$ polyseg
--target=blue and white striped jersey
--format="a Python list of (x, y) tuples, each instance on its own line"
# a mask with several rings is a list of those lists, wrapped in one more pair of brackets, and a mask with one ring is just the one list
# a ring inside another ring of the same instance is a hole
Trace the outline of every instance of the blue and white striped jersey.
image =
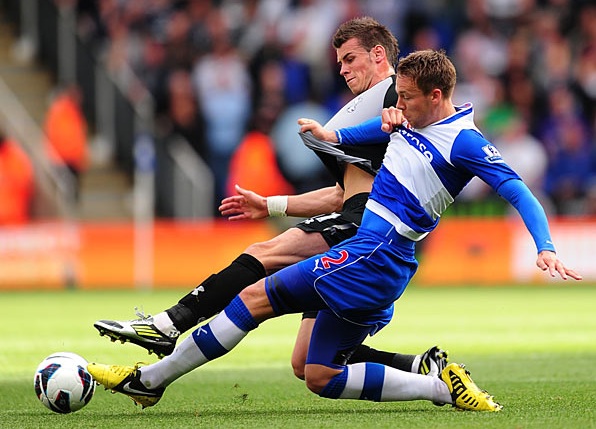
[(415, 241), (420, 240), (436, 227), (439, 217), (474, 176), (478, 176), (495, 190), (503, 183), (511, 179), (521, 179), (503, 160), (495, 147), (485, 139), (475, 125), (473, 119), (473, 109), (471, 104), (456, 107), (456, 113), (438, 122), (418, 130), (401, 126), (396, 128), (391, 137), (382, 168), (376, 178), (367, 208), (394, 225), (400, 234)]

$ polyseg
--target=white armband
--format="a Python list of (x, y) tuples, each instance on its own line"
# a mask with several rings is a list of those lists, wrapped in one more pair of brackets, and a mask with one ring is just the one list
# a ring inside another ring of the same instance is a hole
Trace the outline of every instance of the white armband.
[(288, 195), (282, 196), (275, 196), (267, 197), (267, 207), (269, 216), (274, 217), (283, 217), (287, 216), (286, 212), (288, 203)]

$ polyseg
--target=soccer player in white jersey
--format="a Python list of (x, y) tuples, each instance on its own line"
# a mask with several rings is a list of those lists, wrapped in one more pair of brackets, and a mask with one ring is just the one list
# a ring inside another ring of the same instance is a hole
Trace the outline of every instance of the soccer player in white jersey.
[[(306, 385), (311, 391), (325, 398), (382, 401), (428, 400), (439, 403), (447, 403), (464, 410), (499, 411), (502, 407), (486, 392), (478, 388), (462, 365), (451, 363), (437, 376), (425, 376), (370, 362), (346, 364), (346, 357), (369, 335), (373, 335), (391, 320), (395, 300), (399, 299), (418, 267), (414, 253), (415, 243), (433, 230), (437, 225), (441, 214), (474, 176), (480, 177), (518, 210), (535, 242), (538, 254), (536, 265), (551, 275), (581, 280), (581, 276), (558, 259), (550, 235), (547, 219), (543, 209), (527, 187), (474, 125), (472, 105), (454, 106), (451, 99), (456, 80), (456, 69), (443, 51), (428, 50), (415, 52), (400, 60), (397, 69), (398, 108), (383, 111), (383, 129), (392, 133), (385, 159), (373, 185), (360, 228), (355, 236), (325, 252), (286, 268), (246, 288), (212, 321), (201, 326), (177, 346), (171, 355), (156, 363), (142, 368), (91, 363), (88, 368), (93, 377), (107, 388), (127, 395), (143, 406), (154, 405), (173, 381), (192, 370), (227, 353), (265, 320), (286, 314), (310, 310), (319, 310), (312, 334), (305, 370)], [(344, 143), (349, 139), (353, 129), (341, 134)]]
[[(303, 135), (306, 144), (316, 152), (337, 181), (337, 185), (300, 195), (264, 197), (239, 187), (240, 195), (224, 199), (220, 211), (232, 220), (264, 218), (269, 215), (285, 215), (309, 218), (268, 241), (251, 245), (227, 267), (212, 275), (183, 297), (173, 306), (149, 318), (139, 313), (140, 319), (129, 321), (101, 320), (94, 324), (101, 334), (119, 341), (129, 341), (163, 357), (171, 353), (180, 334), (194, 328), (200, 321), (208, 319), (221, 310), (245, 287), (282, 268), (324, 251), (356, 234), (374, 177), (379, 169), (389, 141), (388, 135), (367, 147), (337, 145), (331, 150), (310, 135)], [(399, 50), (397, 41), (388, 29), (369, 16), (350, 20), (337, 27), (332, 43), (336, 50), (340, 73), (356, 97), (342, 107), (326, 125), (329, 130), (356, 125), (381, 114), (382, 108), (395, 105), (396, 101), (394, 65), (397, 61)], [(447, 353), (435, 346), (418, 355), (384, 352), (362, 345), (350, 356), (350, 362), (369, 361), (387, 364), (403, 370), (424, 373), (440, 371), (446, 365)], [(292, 366), (297, 377), (302, 378), (310, 334), (317, 311), (304, 313), (292, 358)]]

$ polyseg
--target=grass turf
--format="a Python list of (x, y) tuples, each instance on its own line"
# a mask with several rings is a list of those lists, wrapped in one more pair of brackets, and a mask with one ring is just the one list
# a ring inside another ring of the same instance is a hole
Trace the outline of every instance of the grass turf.
[(501, 413), (480, 413), (460, 412), (448, 407), (436, 407), (425, 401), (394, 403), (374, 403), (362, 401), (333, 401), (312, 395), (291, 373), (289, 359), (300, 316), (293, 315), (266, 322), (229, 354), (183, 377), (169, 387), (161, 402), (156, 406), (142, 411), (123, 395), (112, 395), (99, 386), (92, 401), (83, 410), (67, 415), (54, 414), (37, 402), (32, 385), (33, 371), (46, 355), (56, 351), (73, 351), (90, 360), (106, 363), (131, 364), (138, 361), (152, 362), (157, 359), (134, 345), (114, 343), (98, 336), (91, 323), (100, 318), (130, 319), (134, 305), (143, 305), (146, 312), (154, 313), (175, 302), (186, 291), (178, 290), (146, 292), (126, 291), (85, 291), (2, 293), (0, 319), (0, 428), (144, 428), (281, 428), (562, 428), (596, 428), (596, 376), (593, 370), (596, 354), (595, 286), (567, 282), (543, 287), (461, 288), (420, 288), (413, 285), (398, 302), (393, 322), (366, 343), (378, 348), (416, 354), (437, 343), (449, 349), (451, 361), (466, 363), (475, 381), (505, 406)]

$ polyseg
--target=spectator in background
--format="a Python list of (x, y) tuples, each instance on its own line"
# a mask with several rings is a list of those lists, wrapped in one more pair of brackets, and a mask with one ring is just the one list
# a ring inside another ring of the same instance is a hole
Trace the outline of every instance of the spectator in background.
[(498, 91), (496, 79), (505, 69), (507, 62), (507, 46), (505, 37), (499, 33), (487, 14), (490, 8), (482, 2), (467, 2), (467, 16), (469, 20), (469, 27), (460, 33), (454, 44), (454, 61), (457, 67), (459, 83), (455, 90), (454, 98), (455, 102), (469, 101), (474, 104), (475, 118), (481, 122), (489, 107), (497, 100), (496, 93)]
[(207, 163), (213, 171), (215, 182), (215, 190), (214, 213), (216, 213), (219, 202), (224, 197), (230, 159), (246, 130), (246, 125), (251, 113), (251, 83), (246, 63), (234, 46), (231, 39), (223, 14), (218, 11), (213, 11), (208, 21), (213, 47), (212, 52), (201, 57), (195, 64), (192, 70), (192, 78), (199, 106), (204, 115), (206, 138), (208, 153)]
[(543, 144), (529, 133), (527, 124), (523, 119), (515, 110), (511, 110), (508, 115), (504, 115), (503, 120), (498, 129), (494, 130), (497, 137), (493, 141), (505, 161), (520, 175), (524, 182), (530, 189), (543, 206), (548, 214), (552, 211), (552, 204), (549, 198), (544, 194), (543, 189), (545, 175), (548, 165), (548, 156), (545, 148)]
[(170, 74), (168, 81), (168, 116), (170, 127), (169, 132), (183, 137), (203, 160), (207, 159), (208, 155), (205, 140), (204, 125), (202, 116), (198, 108), (193, 92), (192, 82), (190, 73), (183, 69), (177, 69)]
[(536, 12), (533, 17), (533, 23), (532, 40), (534, 56), (532, 60), (532, 75), (538, 91), (542, 93), (548, 93), (554, 85), (560, 85), (568, 82), (570, 76), (572, 56), (569, 41), (562, 33), (561, 22), (555, 9), (545, 8)]
[(74, 183), (73, 198), (78, 202), (81, 175), (88, 166), (87, 122), (81, 110), (82, 94), (77, 84), (70, 84), (59, 91), (54, 97), (46, 114), (44, 125), (44, 130), (46, 137), (46, 147), (49, 158), (57, 168), (65, 168), (73, 175)]
[(31, 205), (34, 189), (34, 172), (32, 164), (28, 156), (22, 148), (13, 140), (9, 138), (0, 130), (0, 226), (9, 225), (22, 224), (28, 222), (30, 218)]
[(324, 106), (315, 100), (307, 100), (307, 101), (290, 106), (281, 113), (273, 127), (271, 135), (274, 141), (280, 167), (283, 173), (298, 193), (304, 193), (315, 189), (333, 185), (333, 180), (319, 158), (307, 147), (296, 142), (297, 135), (296, 130), (296, 118), (307, 117), (321, 123), (325, 123), (333, 116)]
[(274, 103), (264, 103), (257, 108), (248, 131), (231, 159), (227, 188), (227, 196), (238, 195), (235, 186), (239, 185), (260, 195), (286, 195), (296, 193), (291, 184), (285, 179), (280, 170), (277, 162), (274, 144), (269, 134), (279, 112), (279, 107)]
[(566, 143), (564, 143), (568, 125), (578, 124), (583, 129), (582, 134), (582, 144), (590, 147), (588, 131), (590, 127), (590, 123), (583, 115), (578, 102), (567, 85), (559, 85), (551, 88), (548, 98), (547, 107), (547, 112), (542, 119), (540, 126), (540, 132), (539, 137), (544, 143), (548, 153), (550, 162), (556, 162), (556, 158), (562, 149), (565, 150)]
[(579, 22), (579, 34), (575, 37), (580, 42), (577, 47), (578, 51), (578, 56), (573, 73), (574, 80), (576, 84), (576, 89), (584, 112), (587, 117), (592, 119), (596, 128), (596, 4), (589, 4), (580, 11)]
[(586, 196), (589, 186), (595, 175), (594, 164), (594, 148), (588, 137), (585, 125), (576, 117), (567, 117), (558, 123), (559, 129), (552, 129), (553, 134), (556, 134), (557, 144), (549, 165), (546, 176), (545, 190), (552, 200), (559, 215), (577, 215), (582, 214), (583, 205), (582, 201)]

